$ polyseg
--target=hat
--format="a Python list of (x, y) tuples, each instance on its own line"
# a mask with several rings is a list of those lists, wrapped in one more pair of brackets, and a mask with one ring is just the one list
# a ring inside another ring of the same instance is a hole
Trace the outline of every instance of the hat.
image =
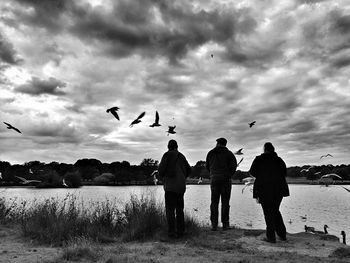
[(216, 140), (218, 144), (225, 146), (226, 146), (227, 142), (228, 141), (224, 138), (219, 138)]

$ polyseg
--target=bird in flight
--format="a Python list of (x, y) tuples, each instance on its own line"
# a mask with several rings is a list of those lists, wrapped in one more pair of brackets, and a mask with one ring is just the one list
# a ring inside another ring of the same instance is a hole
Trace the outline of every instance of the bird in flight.
[(155, 118), (155, 122), (151, 125), (149, 126), (152, 127), (158, 127), (162, 125), (160, 124), (159, 123), (159, 115), (157, 111), (156, 110)]
[(333, 178), (331, 179), (337, 178), (342, 180), (343, 178), (340, 176), (334, 173), (330, 173), (332, 174), (328, 174), (321, 176), (321, 180), (323, 178)]
[(202, 182), (202, 177), (199, 177), (198, 182), (197, 180), (197, 184), (203, 183)]
[(305, 168), (300, 171), (301, 173), (308, 172), (311, 170), (309, 169), (316, 167), (314, 166), (310, 166), (307, 168)]
[(246, 188), (250, 186), (254, 185), (255, 179), (255, 177), (251, 176), (249, 176), (242, 179), (242, 181), (243, 181), (245, 185), (242, 190), (242, 195), (245, 189)]
[(110, 112), (117, 120), (120, 120), (119, 116), (117, 112), (120, 108), (118, 107), (113, 107), (106, 110), (107, 114), (108, 113)]
[(242, 153), (243, 148), (240, 149), (233, 154), (239, 155), (243, 155), (243, 151)]
[(167, 132), (169, 137), (169, 134), (173, 134), (177, 133), (173, 130), (177, 127), (175, 125), (173, 126), (168, 126), (168, 131)]
[(21, 133), (21, 131), (15, 127), (8, 123), (5, 122), (3, 123), (7, 125), (7, 129), (12, 129), (19, 133)]
[(141, 122), (141, 118), (143, 118), (144, 117), (146, 112), (142, 112), (135, 120), (133, 120), (129, 127), (133, 127), (134, 124), (137, 124)]
[(65, 181), (64, 177), (62, 180), (62, 185), (65, 187), (69, 187)]
[(256, 121), (252, 121), (254, 122), (248, 123), (248, 124), (250, 128), (254, 125), (255, 125)]
[(28, 180), (24, 178), (19, 176), (14, 176), (21, 180), (21, 183), (25, 185), (32, 183), (41, 183), (41, 181), (39, 180)]
[(341, 186), (343, 188), (347, 191), (350, 192), (350, 189), (349, 189), (345, 187)]
[(238, 161), (237, 168), (243, 160), (244, 159), (243, 156), (239, 162)]
[(333, 155), (329, 154), (325, 154), (327, 155), (323, 155), (319, 158), (321, 159), (327, 157), (333, 157)]
[(212, 59), (214, 55), (212, 53), (211, 55)]

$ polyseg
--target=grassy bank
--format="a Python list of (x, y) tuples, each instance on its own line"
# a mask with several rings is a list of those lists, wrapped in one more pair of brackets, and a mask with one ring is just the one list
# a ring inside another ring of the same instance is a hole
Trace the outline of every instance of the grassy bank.
[[(0, 222), (3, 224), (11, 224), (19, 226), (24, 237), (28, 237), (44, 244), (57, 245), (61, 245), (82, 238), (102, 243), (113, 242), (117, 240), (128, 241), (152, 239), (155, 235), (166, 232), (167, 228), (164, 207), (163, 203), (159, 203), (152, 197), (141, 197), (131, 196), (130, 200), (121, 208), (116, 201), (95, 202), (86, 204), (72, 195), (67, 195), (63, 200), (53, 198), (42, 201), (35, 201), (31, 203), (24, 201), (19, 204), (13, 201), (9, 202), (4, 198), (0, 198)], [(193, 219), (188, 216), (185, 217), (187, 231), (194, 235), (199, 227), (198, 223)]]

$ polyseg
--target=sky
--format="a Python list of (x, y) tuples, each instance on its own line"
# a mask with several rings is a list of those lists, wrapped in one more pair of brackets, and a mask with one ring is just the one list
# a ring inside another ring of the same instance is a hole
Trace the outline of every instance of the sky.
[[(0, 160), (14, 164), (37, 160), (47, 163), (53, 161), (73, 163), (82, 158), (95, 158), (107, 163), (125, 160), (138, 165), (145, 158), (160, 160), (170, 139), (175, 139), (191, 165), (205, 159), (207, 152), (215, 146), (217, 137), (225, 137), (228, 141), (227, 147), (234, 152), (243, 147), (243, 159), (239, 169), (248, 170), (254, 157), (262, 153), (263, 144), (268, 141), (273, 143), (279, 156), (290, 166), (333, 164), (350, 164), (350, 2), (346, 0), (261, 0), (223, 1), (211, 0), (75, 0), (41, 0), (1, 0), (0, 5), (0, 122), (7, 122), (21, 130), (22, 134), (6, 128), (5, 124), (0, 125)], [(118, 105), (120, 122), (105, 110)], [(147, 112), (141, 122), (129, 128), (130, 123), (143, 111)], [(149, 127), (154, 121), (156, 110), (160, 116), (160, 127)], [(176, 134), (167, 135), (168, 126), (176, 125)], [(253, 121), (257, 123), (250, 129), (248, 123)], [(334, 157), (319, 158), (328, 153)]]

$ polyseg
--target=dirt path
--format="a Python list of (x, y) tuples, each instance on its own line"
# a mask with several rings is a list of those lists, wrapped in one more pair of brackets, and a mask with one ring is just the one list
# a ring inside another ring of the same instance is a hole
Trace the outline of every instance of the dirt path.
[[(72, 262), (74, 261), (64, 261), (64, 255), (71, 253), (76, 254), (74, 262), (102, 262), (106, 263), (127, 262), (194, 262), (202, 263), (217, 262), (318, 262), (350, 262), (350, 247), (342, 244), (335, 236), (318, 235), (305, 233), (291, 234), (287, 235), (288, 241), (272, 244), (262, 241), (265, 231), (235, 229), (227, 231), (219, 231), (213, 232), (207, 229), (202, 232), (198, 237), (172, 240), (165, 238), (158, 238), (154, 241), (150, 242), (115, 243), (106, 245), (93, 244), (83, 247), (78, 244), (69, 249), (37, 245), (21, 237), (19, 231), (5, 226), (0, 226), (0, 262), (26, 262), (30, 263), (45, 262)], [(337, 257), (333, 255), (334, 251), (340, 249), (346, 252)]]

